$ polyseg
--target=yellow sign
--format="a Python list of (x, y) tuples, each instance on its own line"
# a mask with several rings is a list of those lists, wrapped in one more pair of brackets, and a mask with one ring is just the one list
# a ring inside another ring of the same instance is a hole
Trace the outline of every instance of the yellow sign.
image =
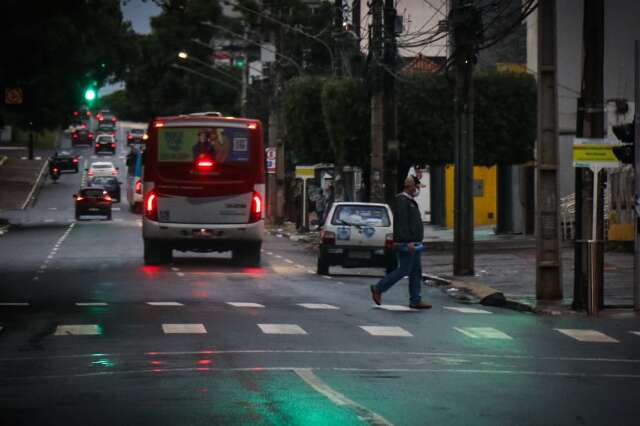
[(309, 178), (314, 178), (315, 176), (315, 168), (310, 166), (296, 166), (296, 178), (300, 178), (304, 179)]
[(600, 163), (607, 163), (611, 162), (616, 163), (619, 161), (613, 152), (613, 146), (601, 144), (596, 145), (592, 144), (584, 144), (582, 145), (574, 145), (573, 150), (573, 158), (574, 162), (585, 163), (595, 162)]
[(527, 73), (527, 68), (526, 64), (514, 63), (496, 63), (496, 70), (499, 72), (521, 73)]

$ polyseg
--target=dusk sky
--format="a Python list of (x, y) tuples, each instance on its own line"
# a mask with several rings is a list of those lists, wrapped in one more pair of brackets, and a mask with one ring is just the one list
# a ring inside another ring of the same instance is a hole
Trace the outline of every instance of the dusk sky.
[(122, 3), (122, 10), (125, 20), (131, 21), (134, 30), (138, 33), (150, 33), (150, 18), (160, 13), (160, 9), (156, 4), (149, 0), (144, 1), (140, 0), (129, 0)]

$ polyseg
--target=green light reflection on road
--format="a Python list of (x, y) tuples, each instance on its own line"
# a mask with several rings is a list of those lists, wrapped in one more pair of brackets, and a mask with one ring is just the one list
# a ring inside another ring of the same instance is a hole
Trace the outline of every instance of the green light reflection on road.
[(107, 358), (102, 358), (100, 359), (92, 362), (90, 363), (94, 366), (99, 366), (103, 367), (110, 368), (115, 366), (115, 363), (111, 360)]

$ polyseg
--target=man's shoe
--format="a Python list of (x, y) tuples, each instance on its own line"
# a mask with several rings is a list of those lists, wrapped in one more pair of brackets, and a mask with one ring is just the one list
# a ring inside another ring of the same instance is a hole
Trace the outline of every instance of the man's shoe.
[(377, 287), (373, 285), (371, 285), (370, 288), (373, 300), (376, 305), (381, 305), (381, 293), (379, 289), (377, 289)]
[(415, 304), (410, 304), (409, 307), (413, 309), (431, 309), (432, 307), (432, 305), (428, 303), (424, 302), (420, 302)]

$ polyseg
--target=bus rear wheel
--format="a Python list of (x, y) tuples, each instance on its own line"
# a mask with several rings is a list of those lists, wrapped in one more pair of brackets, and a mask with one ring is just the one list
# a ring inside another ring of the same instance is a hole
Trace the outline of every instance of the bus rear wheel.
[(144, 261), (146, 265), (158, 265), (167, 264), (171, 262), (172, 256), (172, 249), (164, 244), (157, 242), (150, 241), (144, 240)]

